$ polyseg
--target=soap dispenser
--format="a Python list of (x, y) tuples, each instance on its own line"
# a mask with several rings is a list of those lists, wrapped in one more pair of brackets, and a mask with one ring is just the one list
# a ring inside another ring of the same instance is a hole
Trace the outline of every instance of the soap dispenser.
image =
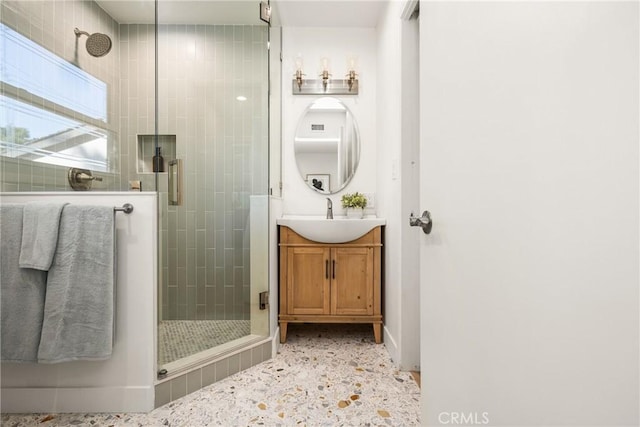
[(164, 160), (161, 154), (161, 146), (160, 148), (159, 146), (155, 148), (155, 153), (156, 153), (153, 157), (152, 162), (153, 168), (153, 172), (164, 172)]

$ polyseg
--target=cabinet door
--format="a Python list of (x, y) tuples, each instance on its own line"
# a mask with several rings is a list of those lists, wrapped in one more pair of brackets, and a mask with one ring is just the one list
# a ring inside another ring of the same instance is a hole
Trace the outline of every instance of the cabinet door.
[(331, 313), (337, 315), (373, 315), (373, 248), (332, 248), (331, 274), (332, 280)]
[(330, 314), (330, 291), (329, 260), (330, 252), (329, 248), (317, 247), (293, 247), (288, 249), (287, 294), (287, 304), (288, 314)]

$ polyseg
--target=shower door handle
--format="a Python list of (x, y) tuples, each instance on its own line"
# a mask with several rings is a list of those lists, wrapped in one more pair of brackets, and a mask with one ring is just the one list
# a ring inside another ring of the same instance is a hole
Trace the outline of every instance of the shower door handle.
[(168, 162), (168, 178), (169, 182), (168, 183), (169, 190), (168, 201), (169, 205), (182, 205), (182, 159), (173, 159)]

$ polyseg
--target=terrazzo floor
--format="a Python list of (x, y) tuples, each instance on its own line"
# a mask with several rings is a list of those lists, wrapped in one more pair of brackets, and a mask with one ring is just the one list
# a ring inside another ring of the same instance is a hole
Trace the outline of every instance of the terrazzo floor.
[(250, 334), (250, 320), (167, 320), (159, 322), (158, 329), (158, 365), (163, 365), (239, 338)]
[(396, 371), (384, 346), (374, 344), (371, 325), (293, 325), (289, 326), (288, 340), (276, 357), (161, 407), (147, 414), (53, 414), (1, 415), (2, 426), (12, 427), (31, 426), (248, 426), (254, 425), (277, 426), (419, 426), (420, 390), (410, 373)]

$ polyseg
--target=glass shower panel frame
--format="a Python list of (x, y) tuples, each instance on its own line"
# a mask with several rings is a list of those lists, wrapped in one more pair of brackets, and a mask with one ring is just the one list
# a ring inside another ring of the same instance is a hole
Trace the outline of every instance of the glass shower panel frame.
[[(259, 292), (268, 290), (268, 96), (268, 26), (262, 25), (173, 24), (162, 18), (162, 2), (159, 2), (158, 25), (157, 85), (158, 139), (170, 137), (175, 141), (174, 155), (165, 162), (179, 161), (181, 172), (171, 169), (171, 178), (181, 181), (180, 203), (176, 206), (169, 201), (169, 173), (157, 173), (160, 218), (159, 349), (159, 366), (173, 366), (176, 358), (192, 361), (194, 353), (211, 353), (210, 348), (248, 339), (269, 336), (268, 310), (259, 310)], [(184, 338), (193, 332), (200, 335)]]

